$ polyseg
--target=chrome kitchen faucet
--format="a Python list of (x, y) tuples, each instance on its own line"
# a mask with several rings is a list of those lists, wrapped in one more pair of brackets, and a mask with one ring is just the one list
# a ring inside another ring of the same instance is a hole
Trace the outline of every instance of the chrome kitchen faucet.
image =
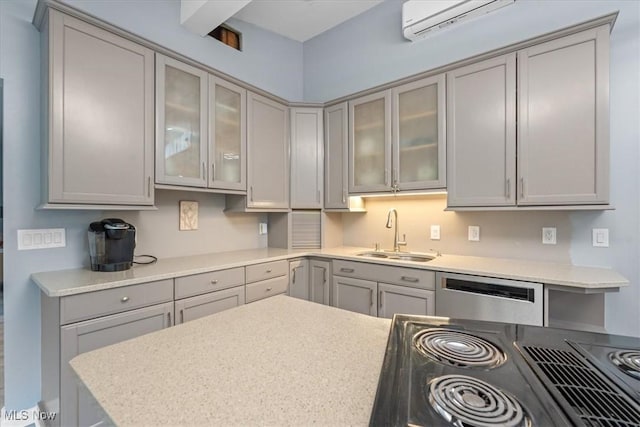
[[(389, 210), (387, 219), (386, 228), (392, 228), (392, 226), (395, 226), (394, 237), (393, 252), (400, 252), (400, 246), (407, 246), (406, 238), (406, 234), (403, 234), (403, 241), (399, 241), (398, 213), (396, 209), (394, 208)], [(392, 221), (391, 215), (393, 212), (394, 220)]]

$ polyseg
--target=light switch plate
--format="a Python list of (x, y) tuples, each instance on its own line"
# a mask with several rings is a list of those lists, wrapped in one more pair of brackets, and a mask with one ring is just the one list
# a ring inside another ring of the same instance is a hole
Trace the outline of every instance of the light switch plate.
[(600, 229), (592, 229), (592, 243), (594, 247), (609, 247), (609, 230), (606, 228), (602, 228)]
[(65, 247), (66, 245), (65, 228), (60, 228), (58, 229), (32, 229), (18, 230), (17, 234), (18, 244), (18, 250), (46, 249), (49, 248)]
[(430, 239), (433, 240), (440, 240), (440, 226), (438, 225), (431, 225), (430, 228)]
[(198, 201), (179, 201), (179, 230), (183, 231), (198, 230)]
[(478, 226), (469, 226), (468, 229), (468, 240), (471, 241), (479, 241), (480, 239), (480, 227)]
[(542, 243), (545, 244), (555, 245), (557, 243), (556, 234), (557, 236), (557, 231), (555, 227), (543, 227), (542, 230)]

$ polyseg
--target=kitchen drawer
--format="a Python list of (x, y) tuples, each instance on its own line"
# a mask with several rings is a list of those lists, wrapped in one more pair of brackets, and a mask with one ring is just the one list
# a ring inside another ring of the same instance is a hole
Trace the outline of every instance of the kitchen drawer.
[(435, 290), (435, 272), (427, 270), (392, 266), (360, 262), (337, 260), (333, 260), (333, 274), (344, 277), (351, 277), (374, 281), (394, 284), (421, 289)]
[(202, 294), (214, 291), (230, 288), (235, 286), (244, 285), (245, 272), (243, 267), (217, 271), (178, 278), (175, 279), (175, 299), (179, 299)]
[(251, 283), (268, 279), (280, 276), (287, 275), (288, 271), (288, 260), (277, 261), (246, 266), (246, 282)]
[(283, 276), (262, 281), (246, 285), (246, 303), (248, 303), (279, 294), (287, 292), (288, 284), (288, 276)]
[(118, 313), (138, 308), (171, 301), (173, 300), (173, 279), (163, 280), (87, 293), (63, 297), (60, 302), (61, 324), (65, 324), (100, 317), (106, 315)]

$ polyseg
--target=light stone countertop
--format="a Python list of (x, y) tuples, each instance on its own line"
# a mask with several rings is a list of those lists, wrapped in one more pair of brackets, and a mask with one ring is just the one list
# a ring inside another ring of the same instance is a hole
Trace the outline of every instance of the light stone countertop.
[(150, 265), (137, 265), (126, 271), (109, 273), (105, 272), (93, 272), (88, 269), (74, 269), (35, 273), (30, 278), (50, 297), (58, 297), (190, 275), (272, 261), (283, 260), (307, 256), (322, 257), (457, 273), (485, 276), (506, 279), (539, 282), (544, 284), (570, 288), (583, 292), (601, 292), (607, 290), (613, 290), (629, 284), (627, 279), (612, 269), (604, 268), (574, 266), (569, 264), (483, 257), (466, 256), (445, 254), (425, 263), (385, 259), (360, 257), (356, 254), (372, 249), (351, 247), (338, 247), (318, 250), (291, 250), (272, 248), (246, 250), (161, 259), (157, 263)]
[(363, 315), (285, 296), (276, 296), (80, 355), (70, 362), (72, 368), (113, 423), (118, 426), (163, 425), (261, 425), (265, 426), (306, 425), (368, 425), (390, 329), (390, 320)]

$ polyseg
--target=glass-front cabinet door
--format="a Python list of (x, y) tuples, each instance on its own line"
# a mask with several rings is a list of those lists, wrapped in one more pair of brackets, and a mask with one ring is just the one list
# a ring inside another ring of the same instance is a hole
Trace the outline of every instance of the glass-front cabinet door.
[(208, 74), (204, 71), (156, 53), (156, 183), (203, 187), (207, 187), (207, 82)]
[(349, 184), (349, 192), (354, 194), (366, 192), (389, 191), (391, 178), (390, 174), (391, 164), (391, 91), (386, 91), (359, 98), (349, 102), (349, 119), (350, 123), (349, 142), (349, 159), (350, 163)]
[(246, 172), (245, 168), (246, 158), (246, 90), (209, 74), (209, 164), (210, 170), (208, 187), (213, 188), (246, 191)]
[(396, 190), (419, 190), (445, 187), (445, 107), (445, 76), (442, 74), (397, 87), (393, 89), (393, 177), (392, 188)]

